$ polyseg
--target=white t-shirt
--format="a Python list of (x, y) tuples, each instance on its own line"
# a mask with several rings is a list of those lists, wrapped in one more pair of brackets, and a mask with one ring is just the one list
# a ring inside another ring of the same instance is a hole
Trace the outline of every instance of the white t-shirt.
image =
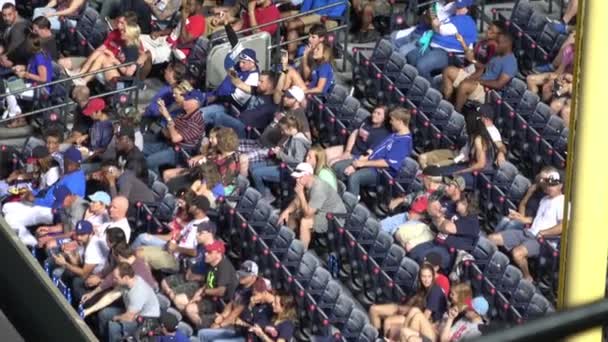
[[(178, 246), (182, 248), (196, 249), (197, 245), (197, 238), (196, 240), (197, 232), (197, 227), (201, 222), (209, 221), (208, 217), (198, 220), (192, 220), (180, 231), (180, 235), (177, 242)], [(175, 258), (179, 257), (179, 253), (174, 253)]]
[(98, 233), (100, 238), (103, 238), (104, 243), (106, 239), (105, 233), (108, 228), (112, 228), (117, 227), (122, 229), (125, 234), (127, 242), (130, 242), (131, 228), (127, 219), (125, 218), (124, 218), (117, 221), (111, 221), (102, 226)]
[(553, 198), (546, 196), (541, 199), (537, 213), (529, 230), (535, 237), (541, 231), (546, 230), (555, 226), (561, 222), (563, 218), (564, 195), (562, 194)]
[(108, 253), (107, 249), (105, 247), (105, 241), (99, 237), (95, 235), (91, 235), (90, 241), (85, 248), (84, 253), (84, 263), (96, 265), (93, 271), (93, 274), (97, 274), (102, 270), (105, 265), (107, 259)]
[(88, 221), (92, 224), (95, 231), (98, 236), (102, 235), (101, 234), (101, 230), (105, 230), (107, 228), (106, 225), (108, 223), (109, 219), (108, 213), (104, 211), (102, 214), (94, 215), (91, 216), (85, 219)]
[(56, 166), (51, 168), (41, 176), (41, 182), (40, 187), (41, 189), (45, 189), (53, 185), (61, 176), (61, 172), (60, 167)]
[(486, 128), (491, 138), (494, 143), (498, 143), (502, 142), (501, 134), (500, 133), (496, 126), (492, 125), (491, 126), (487, 126)]
[[(249, 93), (247, 93), (238, 88), (237, 87), (232, 95), (233, 99), (240, 105), (244, 105), (251, 97), (252, 95)], [(259, 72), (251, 72), (247, 78), (244, 82), (247, 85), (256, 87), (258, 86), (259, 78)]]

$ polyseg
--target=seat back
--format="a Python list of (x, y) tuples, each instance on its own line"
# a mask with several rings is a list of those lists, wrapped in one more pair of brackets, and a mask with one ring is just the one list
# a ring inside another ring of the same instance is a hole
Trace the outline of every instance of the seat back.
[(351, 96), (347, 96), (344, 100), (341, 106), (337, 110), (336, 108), (335, 114), (340, 120), (345, 121), (352, 121), (355, 117), (357, 111), (361, 106), (360, 101), (355, 98)]
[(513, 182), (509, 188), (507, 193), (507, 197), (514, 203), (519, 203), (531, 185), (531, 182), (527, 178), (520, 174), (519, 174), (514, 178)]
[(412, 157), (406, 157), (402, 163), (400, 171), (396, 177), (396, 181), (401, 184), (405, 186), (409, 186), (414, 181), (419, 170), (419, 165)]
[(281, 227), (276, 238), (274, 239), (270, 248), (272, 253), (276, 255), (279, 260), (283, 258), (286, 254), (292, 241), (295, 239), (295, 235), (294, 231), (286, 227)]
[(104, 41), (108, 33), (108, 26), (96, 10), (88, 6), (81, 15), (76, 25), (76, 30), (81, 36), (85, 38), (87, 43), (94, 48), (99, 47)]
[(523, 276), (521, 271), (516, 267), (512, 265), (508, 265), (500, 281), (496, 284), (497, 290), (501, 292), (506, 293), (510, 296), (516, 289)]
[(357, 204), (350, 215), (348, 217), (345, 223), (345, 229), (349, 231), (356, 238), (364, 228), (365, 224), (367, 220), (371, 215), (371, 214), (365, 205), (361, 204)]
[(302, 258), (295, 277), (300, 283), (306, 289), (316, 269), (322, 267), (322, 263), (320, 259), (312, 252), (309, 251), (304, 254)]
[(463, 132), (465, 128), (465, 119), (463, 115), (459, 113), (454, 110), (449, 114), (449, 118), (446, 124), (443, 128), (443, 134), (447, 136), (453, 141), (456, 142)]
[(403, 67), (406, 63), (406, 59), (405, 56), (395, 51), (390, 56), (388, 61), (382, 70), (385, 75), (392, 79), (394, 79), (401, 71)]
[(542, 130), (542, 137), (552, 144), (557, 141), (560, 137), (562, 131), (565, 127), (565, 124), (562, 118), (556, 115), (552, 115), (547, 122), (545, 127)]
[(360, 342), (375, 342), (377, 341), (379, 337), (379, 333), (377, 329), (373, 326), (370, 324), (366, 324), (363, 328), (360, 334), (357, 339), (353, 341)]
[(449, 102), (445, 100), (440, 100), (437, 106), (434, 111), (427, 113), (432, 123), (441, 129), (446, 126), (452, 115), (454, 111), (453, 105)]
[(347, 191), (345, 191), (342, 195), (341, 197), (345, 205), (347, 212), (348, 213), (352, 213), (355, 207), (359, 204), (359, 200), (358, 197), (351, 193)]
[(540, 129), (544, 128), (552, 114), (551, 108), (546, 104), (542, 102), (538, 102), (534, 111), (530, 116), (527, 121), (531, 127), (536, 129)]
[(294, 239), (289, 246), (282, 263), (286, 266), (289, 271), (293, 273), (297, 268), (301, 261), (306, 251), (304, 246), (302, 242), (298, 239)]
[(346, 293), (344, 292), (339, 296), (335, 306), (331, 311), (329, 315), (329, 322), (337, 328), (341, 330), (344, 326), (355, 306), (354, 300)]
[(341, 330), (341, 336), (347, 339), (358, 338), (360, 335), (364, 327), (368, 322), (368, 317), (366, 313), (358, 309), (353, 309), (344, 326)]
[(269, 204), (267, 202), (259, 201), (256, 205), (248, 221), (251, 226), (255, 229), (257, 227), (264, 226), (268, 220), (274, 210), (274, 208)]
[(517, 78), (513, 78), (505, 88), (503, 92), (502, 97), (503, 101), (505, 102), (513, 108), (516, 107), (523, 95), (527, 89), (527, 84), (523, 81)]
[(535, 11), (532, 14), (524, 30), (529, 36), (536, 40), (539, 38), (540, 34), (543, 30), (544, 26), (548, 23), (546, 15), (539, 13)]
[(164, 197), (159, 206), (156, 215), (159, 220), (163, 222), (167, 222), (172, 220), (174, 215), (174, 211), (177, 204), (177, 200), (175, 196), (171, 193), (167, 193)]
[(418, 71), (413, 65), (405, 64), (402, 69), (400, 73), (395, 80), (395, 87), (406, 94), (412, 86), (415, 80), (418, 75)]
[(317, 301), (317, 306), (324, 310), (326, 309), (331, 310), (335, 305), (339, 297), (342, 292), (342, 287), (340, 283), (335, 280), (331, 279), (327, 284), (323, 292), (323, 293)]
[(415, 292), (417, 288), (417, 286), (419, 267), (418, 263), (412, 259), (408, 257), (404, 257), (401, 262), (399, 269), (393, 278), (394, 283), (398, 286), (407, 294), (411, 294)]
[(538, 318), (545, 316), (549, 312), (555, 311), (551, 304), (543, 295), (539, 293), (535, 293), (532, 297), (529, 304), (527, 308), (523, 313), (523, 317), (528, 320)]
[(555, 46), (559, 43), (560, 45), (564, 42), (561, 38), (562, 34), (554, 29), (553, 25), (545, 25), (537, 40), (538, 46), (539, 46), (549, 53), (553, 52), (555, 50), (560, 48)]
[(190, 76), (197, 81), (198, 84), (204, 85), (206, 81), (207, 60), (211, 47), (209, 39), (206, 37), (200, 36), (196, 41), (188, 56), (187, 61), (187, 69)]
[(555, 150), (563, 156), (565, 156), (567, 150), (568, 144), (569, 130), (566, 126), (561, 132), (559, 138), (554, 142), (554, 146)]
[(511, 185), (517, 174), (519, 174), (519, 171), (515, 165), (505, 160), (498, 168), (496, 172), (492, 181), (494, 185), (498, 186), (499, 188), (504, 189)]
[(371, 217), (367, 219), (367, 220), (361, 232), (357, 238), (357, 242), (367, 250), (369, 249), (365, 247), (371, 246), (375, 241), (378, 236), (380, 229), (380, 224), (375, 218)]
[(405, 250), (397, 244), (392, 244), (388, 250), (386, 256), (381, 264), (381, 268), (387, 275), (391, 276), (396, 273), (399, 268), (402, 261), (406, 254)]
[(389, 59), (393, 52), (393, 47), (390, 41), (385, 39), (381, 39), (376, 45), (373, 51), (372, 55), (370, 59), (372, 63), (379, 65), (384, 65)]
[[(439, 105), (442, 100), (443, 95), (437, 90), (433, 88), (428, 88), (428, 89), (422, 100), (418, 106), (418, 110), (426, 114), (430, 117), (432, 117), (434, 112), (436, 111)], [(440, 112), (437, 116), (438, 117), (442, 116)], [(447, 120), (447, 115), (445, 115), (445, 116)]]
[(474, 250), (473, 250), (472, 254), (475, 259), (476, 263), (479, 267), (482, 271), (490, 261), (492, 257), (497, 251), (497, 247), (488, 239), (482, 236), (480, 236)]
[(512, 294), (510, 300), (511, 305), (515, 307), (518, 311), (523, 312), (527, 307), (536, 291), (536, 289), (533, 283), (525, 279), (522, 279), (517, 286), (515, 290)]
[(527, 119), (533, 114), (536, 109), (536, 107), (540, 101), (540, 99), (538, 95), (528, 90), (526, 90), (522, 95), (520, 100), (516, 107), (514, 108), (516, 112), (524, 118)]
[(158, 181), (156, 181), (152, 184), (151, 189), (154, 194), (154, 196), (157, 201), (161, 201), (165, 196), (168, 192), (168, 188), (167, 185), (162, 182)]
[(502, 277), (506, 269), (507, 265), (509, 265), (510, 260), (509, 260), (508, 256), (499, 251), (494, 253), (483, 271), (485, 277), (489, 279), (493, 283), (497, 283)]
[(332, 89), (327, 97), (325, 102), (325, 106), (331, 109), (336, 108), (343, 103), (345, 98), (349, 96), (349, 92), (347, 88), (341, 85), (336, 84)]
[(393, 239), (391, 235), (383, 231), (379, 231), (375, 241), (374, 242), (368, 252), (370, 257), (372, 257), (378, 264), (382, 264), (387, 256), (389, 249), (393, 243)]
[(358, 128), (361, 124), (371, 116), (371, 113), (366, 109), (362, 107), (358, 108), (353, 119), (350, 123), (348, 128), (351, 130)]
[(236, 207), (236, 211), (242, 214), (246, 217), (250, 215), (254, 210), (257, 204), (262, 197), (262, 196), (256, 189), (249, 187), (245, 192), (238, 203)]
[(530, 19), (530, 18), (534, 12), (534, 7), (527, 1), (519, 1), (512, 11), (510, 20), (522, 28), (526, 26)]
[(421, 76), (417, 76), (414, 81), (411, 87), (407, 92), (406, 97), (416, 106), (420, 104), (424, 98), (427, 92), (430, 87), (430, 82)]
[(328, 284), (329, 280), (331, 280), (331, 275), (324, 267), (319, 267), (314, 272), (306, 290), (314, 299), (321, 297), (324, 291)]

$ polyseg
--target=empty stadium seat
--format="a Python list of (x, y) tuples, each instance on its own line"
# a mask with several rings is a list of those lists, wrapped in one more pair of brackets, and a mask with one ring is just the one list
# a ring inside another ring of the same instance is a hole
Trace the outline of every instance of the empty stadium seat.
[(358, 309), (354, 309), (351, 313), (343, 327), (340, 332), (340, 336), (348, 340), (354, 339), (359, 337), (363, 329), (368, 322), (369, 324), (367, 313), (362, 311)]
[(519, 283), (516, 289), (513, 293), (509, 299), (510, 303), (514, 307), (519, 311), (522, 312), (526, 310), (532, 298), (536, 292), (536, 289), (533, 283), (528, 280), (522, 279)]
[(554, 311), (554, 309), (551, 304), (543, 295), (539, 293), (535, 293), (530, 300), (530, 302), (527, 307), (522, 314), (523, 318), (527, 320), (538, 318), (544, 316), (548, 313)]
[(418, 106), (423, 100), (427, 92), (430, 87), (429, 81), (422, 77), (417, 76), (414, 81), (411, 87), (405, 95), (408, 100), (415, 106)]
[(322, 267), (322, 263), (320, 259), (312, 252), (308, 251), (303, 256), (301, 262), (295, 275), (295, 279), (305, 288), (307, 287), (314, 273), (317, 268)]
[(502, 277), (506, 269), (510, 262), (509, 257), (498, 250), (497, 252), (493, 254), (483, 271), (485, 277), (489, 279), (493, 283), (498, 283)]
[(493, 256), (497, 251), (496, 247), (491, 241), (484, 237), (480, 236), (474, 250), (473, 250), (472, 254), (475, 259), (476, 264), (483, 270), (490, 261)]
[(508, 265), (500, 280), (495, 284), (498, 291), (505, 293), (511, 296), (513, 292), (517, 289), (517, 287), (523, 276), (521, 271), (516, 267), (512, 265)]

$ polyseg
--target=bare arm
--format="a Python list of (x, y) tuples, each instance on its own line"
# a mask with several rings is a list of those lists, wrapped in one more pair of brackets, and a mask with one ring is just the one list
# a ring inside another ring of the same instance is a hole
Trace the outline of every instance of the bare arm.
[(356, 141), (357, 136), (359, 133), (359, 129), (356, 129), (350, 134), (344, 149), (344, 152), (350, 154), (352, 153), (352, 150)]
[(54, 15), (57, 16), (67, 16), (75, 14), (78, 10), (84, 3), (84, 0), (72, 0), (67, 8), (63, 10), (55, 12)]
[(121, 292), (117, 290), (112, 290), (114, 291), (109, 292), (103, 296), (100, 300), (93, 305), (88, 308), (84, 310), (84, 313), (85, 317), (99, 311), (108, 306), (114, 302), (122, 296)]

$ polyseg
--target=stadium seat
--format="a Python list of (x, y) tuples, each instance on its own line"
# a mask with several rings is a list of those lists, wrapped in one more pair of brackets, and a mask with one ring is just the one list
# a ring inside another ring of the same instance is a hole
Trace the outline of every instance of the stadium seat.
[(515, 291), (509, 299), (511, 305), (517, 309), (518, 311), (522, 312), (526, 310), (532, 298), (536, 292), (536, 289), (533, 283), (527, 280), (522, 279), (519, 283)]
[(493, 254), (483, 271), (485, 277), (489, 279), (493, 284), (497, 283), (501, 280), (504, 273), (506, 271), (507, 265), (509, 265), (510, 261), (508, 256), (499, 251)]
[(291, 243), (296, 239), (295, 234), (293, 230), (284, 226), (280, 228), (277, 237), (273, 241), (270, 247), (270, 251), (280, 260), (284, 258), (290, 248)]
[(535, 293), (530, 300), (530, 302), (525, 311), (523, 311), (522, 315), (525, 320), (529, 320), (537, 318), (544, 316), (548, 313), (554, 311), (554, 309), (551, 304), (543, 295), (539, 293)]
[(387, 297), (392, 299), (392, 301), (401, 301), (406, 299), (406, 297), (411, 295), (416, 291), (417, 287), (419, 267), (418, 263), (412, 259), (404, 257), (397, 272), (395, 274), (391, 283), (384, 284), (383, 291), (388, 294)]
[(482, 271), (490, 261), (495, 253), (497, 252), (497, 248), (491, 241), (484, 237), (480, 236), (474, 250), (473, 250), (472, 254), (475, 259), (475, 262), (478, 266)]
[(305, 289), (310, 296), (316, 301), (322, 296), (328, 284), (332, 277), (328, 270), (322, 267), (318, 267), (315, 271), (308, 285)]
[(553, 115), (550, 107), (546, 104), (542, 102), (538, 102), (533, 113), (529, 116), (527, 120), (529, 125), (533, 128), (540, 131), (544, 128), (549, 120)]
[[(430, 87), (429, 81), (422, 77), (417, 76), (414, 81), (411, 87), (405, 95), (407, 99), (411, 102), (412, 105), (417, 106), (423, 101), (427, 92)], [(407, 102), (406, 105), (407, 107)]]
[(246, 217), (251, 215), (255, 209), (257, 204), (262, 197), (262, 196), (256, 189), (249, 187), (245, 192), (235, 208), (235, 210)]
[(511, 296), (514, 291), (516, 290), (518, 285), (522, 278), (522, 272), (516, 267), (512, 265), (508, 265), (500, 280), (495, 284), (498, 291), (505, 293)]
[(335, 305), (339, 297), (342, 292), (342, 287), (341, 283), (335, 280), (331, 279), (328, 283), (319, 299), (317, 300), (317, 304), (319, 308), (327, 312), (331, 311)]
[(492, 318), (496, 317), (497, 313), (495, 306), (496, 296), (497, 291), (493, 282), (492, 282), (487, 278), (482, 279), (482, 293), (483, 297), (488, 301), (489, 307), (487, 315), (488, 317)]
[(382, 73), (388, 77), (391, 81), (395, 81), (400, 73), (402, 69), (407, 62), (405, 57), (400, 53), (395, 51), (391, 54), (389, 59), (385, 66), (382, 69)]
[(309, 251), (303, 255), (301, 262), (295, 275), (295, 279), (300, 283), (302, 287), (306, 288), (308, 285), (316, 269), (322, 267), (322, 262), (313, 252)]
[(181, 332), (187, 337), (191, 337), (193, 334), (193, 328), (188, 324), (182, 321), (180, 321), (177, 326), (176, 329)]
[(379, 335), (378, 331), (370, 324), (366, 324), (360, 333), (360, 335), (356, 337), (353, 341), (358, 342), (374, 342), (378, 341)]
[(505, 160), (498, 168), (492, 180), (492, 183), (502, 189), (507, 189), (512, 183), (515, 178), (519, 173), (519, 171), (516, 166), (509, 162)]
[[(453, 105), (449, 102), (441, 99), (434, 111), (431, 111), (427, 113), (432, 123), (440, 129), (443, 130), (447, 126), (451, 119), (453, 114), (455, 113)], [(428, 91), (431, 93), (431, 90)]]
[(357, 272), (360, 276), (352, 279), (353, 286), (350, 287), (357, 293), (363, 292), (363, 294), (357, 298), (365, 305), (371, 305), (376, 301), (377, 295), (374, 278), (378, 277), (380, 270), (380, 266), (386, 257), (394, 239), (388, 233), (380, 231), (377, 236), (376, 239), (367, 252), (358, 250), (356, 268), (357, 266)]
[(506, 104), (512, 108), (514, 108), (517, 106), (527, 89), (527, 84), (523, 81), (517, 78), (513, 78), (509, 83), (504, 89), (502, 93), (502, 103)]
[(196, 41), (186, 61), (188, 73), (191, 78), (192, 79), (196, 80), (196, 84), (200, 87), (204, 86), (206, 82), (207, 61), (209, 53), (211, 47), (209, 39), (206, 37), (199, 37)]
[[(439, 106), (442, 100), (442, 95), (438, 90), (429, 87), (421, 102), (417, 106), (417, 114), (424, 113), (433, 123), (432, 118)], [(436, 119), (443, 123), (447, 121), (448, 115), (452, 112), (447, 110), (450, 106), (453, 110), (453, 108), (448, 101), (445, 105), (446, 100), (444, 103), (444, 107), (442, 112), (436, 114)]]
[(562, 130), (565, 128), (565, 124), (562, 118), (556, 115), (551, 115), (544, 128), (543, 127), (541, 132), (543, 139), (547, 140), (550, 144), (554, 144), (558, 140), (560, 139)]
[(341, 293), (334, 307), (331, 311), (327, 313), (328, 317), (329, 323), (338, 329), (343, 329), (351, 313), (355, 307), (354, 300), (346, 293)]
[(366, 312), (364, 312), (358, 309), (354, 309), (351, 313), (343, 327), (340, 332), (340, 336), (345, 339), (350, 340), (358, 338), (366, 324), (369, 323), (369, 320)]
[[(395, 88), (402, 92), (404, 95), (408, 92), (413, 85), (415, 80), (418, 75), (418, 71), (413, 65), (405, 64), (397, 78), (394, 80), (394, 84)], [(398, 99), (395, 99), (394, 103), (398, 103)]]
[(546, 15), (538, 12), (533, 12), (527, 24), (524, 29), (525, 33), (535, 40), (538, 39), (545, 26), (548, 22)]
[(523, 94), (519, 102), (514, 109), (517, 113), (525, 119), (529, 120), (534, 113), (536, 109), (538, 104), (540, 103), (540, 99), (538, 95), (528, 90), (526, 90)]
[(370, 58), (370, 62), (376, 65), (379, 69), (383, 69), (384, 65), (388, 62), (390, 58), (393, 53), (393, 47), (390, 41), (385, 39), (380, 39), (376, 45)]
[(346, 207), (347, 213), (351, 213), (359, 202), (359, 201), (358, 197), (347, 191), (345, 191), (342, 195), (341, 197)]

